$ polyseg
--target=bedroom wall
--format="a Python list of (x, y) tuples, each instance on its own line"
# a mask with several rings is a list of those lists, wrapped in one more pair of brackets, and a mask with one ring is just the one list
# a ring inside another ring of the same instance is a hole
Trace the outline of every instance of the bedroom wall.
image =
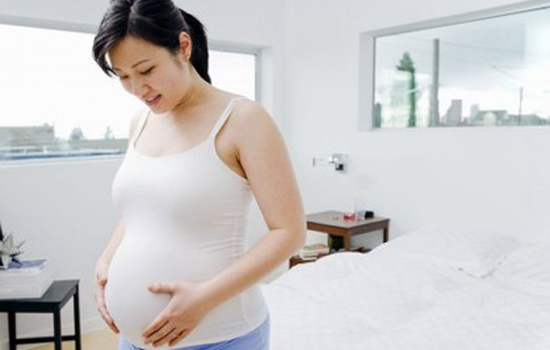
[[(466, 2), (431, 0), (389, 0), (384, 2), (351, 0), (295, 0), (282, 2), (273, 0), (211, 0), (207, 1), (177, 1), (207, 24), (211, 40), (239, 42), (273, 47), (271, 62), (273, 67), (264, 83), (272, 91), (266, 97), (268, 106), (287, 141), (307, 212), (352, 208), (354, 195), (364, 195), (376, 213), (392, 219), (391, 236), (400, 235), (427, 223), (458, 223), (490, 228), (517, 235), (533, 236), (547, 234), (550, 218), (546, 213), (550, 203), (550, 167), (546, 150), (550, 149), (550, 130), (546, 128), (451, 130), (397, 130), (374, 132), (357, 132), (359, 32), (372, 30), (514, 3), (515, 1), (482, 0)], [(93, 298), (91, 269), (112, 232), (116, 220), (111, 204), (110, 185), (120, 160), (65, 162), (12, 167), (0, 166), (0, 219), (8, 232), (13, 231), (22, 239), (26, 239), (27, 257), (44, 257), (49, 258), (57, 275), (63, 278), (81, 278), (83, 332), (104, 326), (97, 315)], [(60, 0), (5, 0), (0, 2), (0, 18), (58, 21), (88, 25), (97, 24), (108, 1)], [(348, 153), (351, 157), (349, 172), (341, 175), (326, 167), (312, 168), (310, 159), (337, 152)], [(18, 324), (20, 335), (29, 336), (48, 334), (51, 330), (50, 316), (22, 316)], [(258, 239), (265, 228), (255, 207), (251, 215), (251, 229)], [(0, 349), (6, 349), (7, 323), (4, 315), (0, 315)], [(63, 320), (70, 320), (72, 309), (68, 304), (63, 311)], [(379, 237), (374, 237), (354, 243), (379, 244)], [(324, 240), (324, 235), (310, 233), (309, 242)]]
[[(95, 307), (93, 292), (93, 268), (97, 258), (102, 252), (112, 233), (117, 220), (111, 203), (110, 190), (112, 179), (122, 159), (82, 160), (83, 161), (18, 163), (12, 166), (0, 163), (0, 218), (6, 234), (13, 231), (18, 240), (26, 239), (24, 258), (47, 258), (57, 278), (63, 279), (80, 278), (82, 331), (86, 332), (105, 326)], [(207, 28), (211, 42), (229, 42), (267, 47), (264, 57), (265, 61), (262, 102), (271, 113), (282, 129), (281, 95), (280, 90), (282, 75), (273, 76), (273, 69), (280, 70), (282, 48), (277, 28), (282, 8), (276, 0), (192, 1), (176, 1), (178, 4), (201, 19)], [(13, 23), (18, 20), (27, 23), (59, 22), (65, 27), (97, 26), (109, 1), (57, 0), (32, 1), (28, 0), (5, 0), (0, 2), (0, 23)], [(53, 334), (51, 315), (20, 315), (18, 319), (18, 335), (23, 337)], [(250, 245), (259, 239), (267, 230), (257, 206), (253, 202), (248, 228), (252, 237)], [(72, 332), (72, 304), (68, 303), (63, 310), (62, 319), (65, 333)], [(0, 349), (7, 349), (7, 317), (3, 312), (0, 316)], [(283, 265), (268, 278), (268, 281), (287, 269)]]
[[(390, 239), (425, 225), (436, 224), (482, 228), (523, 237), (533, 237), (550, 234), (550, 175), (550, 128), (546, 127), (397, 130), (358, 131), (358, 109), (359, 33), (517, 3), (505, 0), (456, 1), (422, 0), (359, 1), (354, 0), (302, 0), (285, 2), (285, 56), (284, 67), (286, 71), (285, 96), (288, 137), (292, 140), (294, 162), (308, 213), (331, 209), (345, 210), (353, 207), (353, 197), (362, 194), (376, 214), (391, 218)], [(328, 156), (333, 153), (346, 153), (350, 155), (350, 165), (348, 174), (341, 174), (328, 167), (312, 167), (312, 157)], [(376, 246), (382, 240), (377, 234), (358, 237), (351, 244)]]

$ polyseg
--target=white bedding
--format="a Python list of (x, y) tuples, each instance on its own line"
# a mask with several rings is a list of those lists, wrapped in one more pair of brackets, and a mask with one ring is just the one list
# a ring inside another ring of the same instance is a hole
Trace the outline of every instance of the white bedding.
[[(324, 350), (346, 349), (393, 350), (455, 350), (482, 349), (517, 350), (550, 349), (550, 244), (523, 244), (508, 237), (493, 236), (479, 239), (472, 234), (459, 232), (445, 233), (432, 229), (407, 235), (385, 244), (369, 253), (340, 253), (325, 257), (314, 263), (297, 265), (276, 280), (262, 287), (271, 315), (271, 350), (311, 349)], [(488, 249), (484, 245), (495, 247)]]

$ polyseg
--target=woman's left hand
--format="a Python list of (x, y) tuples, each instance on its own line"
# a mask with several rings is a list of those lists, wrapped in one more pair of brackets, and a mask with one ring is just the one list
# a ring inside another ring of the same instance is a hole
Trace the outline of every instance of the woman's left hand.
[(159, 283), (149, 286), (149, 291), (155, 293), (164, 293), (172, 295), (169, 303), (166, 307), (149, 326), (145, 328), (142, 334), (143, 335), (145, 344), (151, 343), (154, 347), (163, 345), (168, 342), (168, 346), (172, 346), (180, 341), (192, 331), (212, 308), (211, 304), (203, 284), (186, 282), (181, 282), (177, 283)]

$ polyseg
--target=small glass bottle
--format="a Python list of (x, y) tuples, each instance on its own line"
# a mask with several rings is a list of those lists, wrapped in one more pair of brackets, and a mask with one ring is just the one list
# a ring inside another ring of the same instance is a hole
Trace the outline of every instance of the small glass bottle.
[(356, 221), (360, 221), (365, 220), (365, 213), (367, 210), (367, 197), (365, 196), (355, 196), (354, 199), (354, 207), (355, 219)]

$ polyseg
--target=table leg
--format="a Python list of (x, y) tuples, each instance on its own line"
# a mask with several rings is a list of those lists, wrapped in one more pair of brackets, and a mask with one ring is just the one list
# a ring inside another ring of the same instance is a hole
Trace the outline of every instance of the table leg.
[(54, 310), (54, 336), (55, 350), (62, 350), (62, 342), (61, 323), (61, 319), (60, 310), (56, 310), (55, 312)]
[(347, 251), (351, 251), (351, 236), (349, 234), (345, 234), (343, 238), (344, 244), (344, 250)]
[(79, 288), (77, 284), (76, 289), (76, 291), (73, 297), (74, 305), (73, 310), (74, 308), (74, 317), (75, 337), (75, 350), (81, 350), (81, 337), (80, 320), (79, 299)]
[(9, 350), (16, 350), (16, 313), (12, 311), (8, 313), (8, 318), (9, 338)]
[(389, 228), (390, 227), (386, 226), (383, 231), (383, 243), (388, 242), (389, 238)]
[(329, 238), (328, 242), (329, 250), (330, 252), (337, 251), (345, 247), (344, 237), (340, 236), (330, 235), (329, 233)]

